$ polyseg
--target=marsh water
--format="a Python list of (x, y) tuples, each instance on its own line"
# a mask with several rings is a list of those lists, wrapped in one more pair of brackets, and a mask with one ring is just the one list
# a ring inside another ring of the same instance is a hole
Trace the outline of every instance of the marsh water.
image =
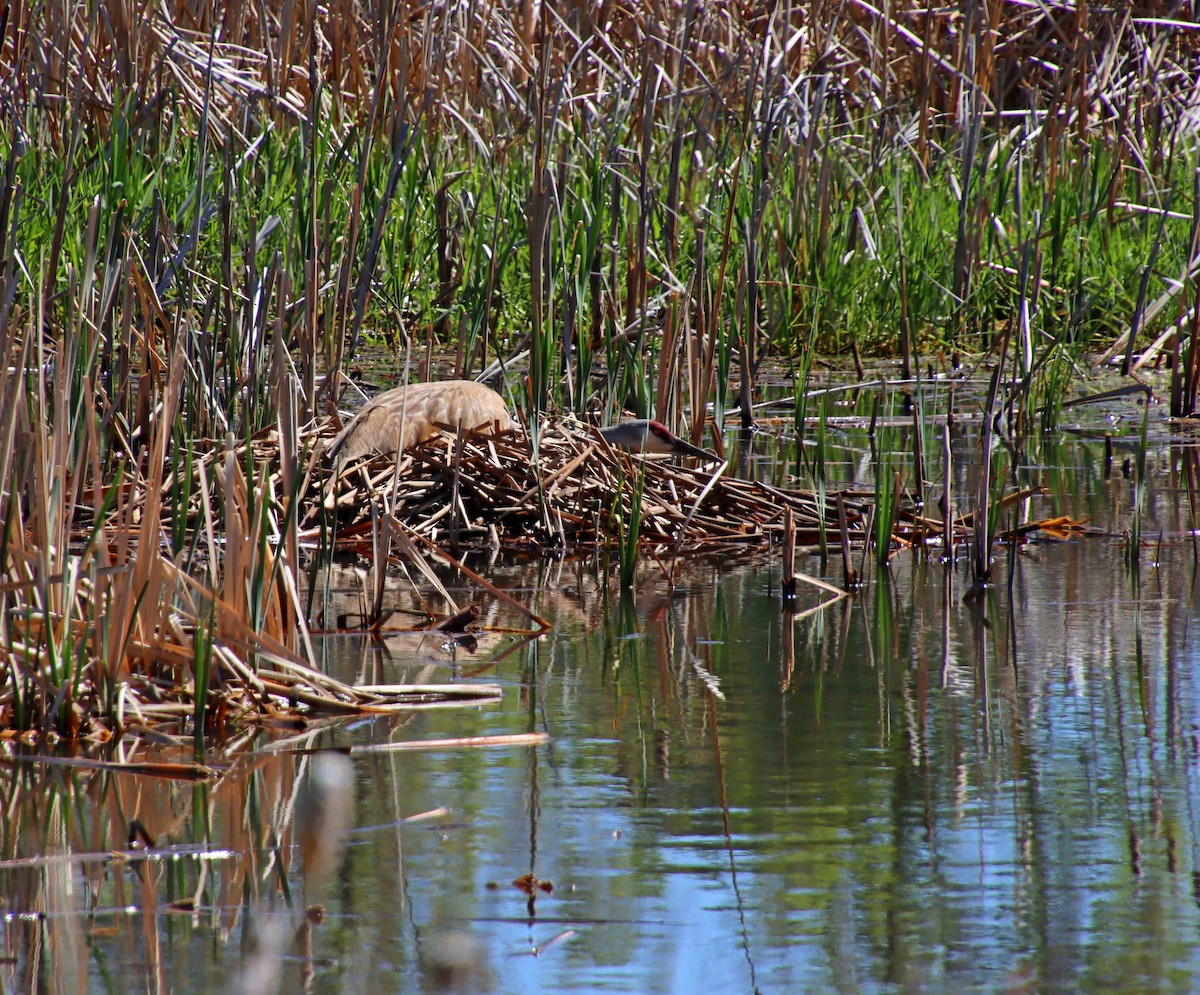
[[(1141, 409), (1131, 403), (1097, 411), (1037, 446), (1022, 473), (1047, 489), (1023, 504), (1020, 517), (1090, 519), (1091, 534), (1066, 540), (1036, 532), (1014, 553), (999, 545), (992, 587), (968, 604), (966, 550), (948, 567), (939, 554), (902, 552), (856, 596), (799, 617), (829, 594), (802, 584), (796, 615), (781, 610), (778, 558), (727, 556), (688, 564), (672, 591), (648, 562), (634, 596), (620, 597), (601, 563), (563, 558), (469, 562), (555, 627), (530, 640), (518, 615), (446, 572), (454, 596), (480, 604), (486, 629), (471, 646), (432, 636), (318, 638), (320, 665), (346, 682), (489, 682), (503, 689), (498, 704), (413, 711), (370, 721), (262, 729), (244, 744), (257, 749), (216, 781), (195, 783), (61, 765), (13, 763), (4, 774), (4, 990), (383, 992), (453, 990), (486, 992), (1183, 991), (1200, 989), (1200, 679), (1193, 537), (1196, 437), (1151, 414), (1139, 556), (1128, 556)], [(306, 880), (292, 829), (296, 792), (310, 774), (314, 749), (524, 733), (547, 733), (541, 745), (363, 751), (348, 760), (356, 798), (343, 859), (318, 893)], [(828, 483), (865, 480), (865, 432), (828, 423)], [(737, 473), (784, 476), (796, 461), (767, 438), (736, 459)], [(333, 607), (354, 609), (362, 573), (343, 564), (328, 576)], [(256, 952), (274, 934), (281, 959), (257, 990), (250, 974)], [(955, 427), (966, 494), (978, 425)], [(840, 564), (810, 556), (798, 567), (840, 584)], [(396, 606), (435, 602), (396, 578)], [(129, 852), (129, 826), (136, 820), (156, 846)], [(153, 758), (154, 743), (122, 743), (124, 758)]]

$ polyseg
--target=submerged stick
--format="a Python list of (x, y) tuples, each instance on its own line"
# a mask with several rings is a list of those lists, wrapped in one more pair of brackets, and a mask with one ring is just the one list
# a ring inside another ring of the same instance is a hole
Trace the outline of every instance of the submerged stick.
[(349, 752), (354, 755), (411, 751), (450, 749), (537, 746), (549, 742), (549, 734), (542, 732), (496, 735), (382, 743), (358, 744), (351, 747)]

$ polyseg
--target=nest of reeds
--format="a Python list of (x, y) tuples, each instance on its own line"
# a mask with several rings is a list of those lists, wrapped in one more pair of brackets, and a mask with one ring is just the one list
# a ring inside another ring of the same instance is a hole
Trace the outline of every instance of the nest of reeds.
[[(781, 488), (728, 476), (725, 464), (683, 465), (671, 457), (636, 455), (613, 449), (588, 427), (572, 421), (552, 420), (545, 422), (536, 443), (525, 433), (444, 435), (396, 457), (378, 454), (346, 467), (336, 475), (321, 456), (337, 427), (331, 420), (314, 425), (303, 437), (312, 457), (302, 498), (302, 529), (315, 530), (322, 515), (336, 515), (339, 537), (345, 542), (370, 529), (372, 510), (385, 510), (410, 529), (439, 544), (541, 551), (590, 551), (622, 544), (634, 530), (642, 546), (684, 554), (763, 546), (782, 535), (786, 509), (791, 509), (797, 543), (817, 545), (825, 534), (832, 543), (844, 531), (851, 544), (862, 545), (870, 532), (872, 492), (831, 491), (820, 498), (809, 490)], [(902, 499), (895, 511), (892, 537), (903, 546), (922, 536), (942, 533), (942, 524), (920, 516), (910, 500)]]

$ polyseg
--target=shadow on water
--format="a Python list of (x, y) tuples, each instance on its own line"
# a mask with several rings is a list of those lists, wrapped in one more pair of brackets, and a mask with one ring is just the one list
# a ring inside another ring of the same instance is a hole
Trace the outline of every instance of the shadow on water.
[[(503, 687), (502, 703), (286, 730), (288, 750), (253, 754), (199, 783), (93, 769), (13, 763), (5, 770), (0, 892), (4, 897), (5, 988), (65, 990), (399, 990), (535, 991), (1186, 990), (1200, 985), (1200, 783), (1200, 670), (1194, 643), (1196, 447), (1189, 437), (1151, 447), (1145, 469), (1141, 554), (1130, 564), (1122, 538), (1137, 483), (1106, 457), (1102, 432), (1044, 449), (1019, 470), (1046, 488), (1027, 500), (1021, 516), (1091, 518), (1093, 538), (998, 546), (994, 585), (967, 604), (968, 559), (900, 553), (855, 597), (805, 615), (824, 595), (803, 587), (795, 616), (782, 613), (776, 563), (693, 562), (670, 592), (647, 565), (636, 596), (619, 597), (600, 566), (573, 562), (496, 562), (487, 576), (555, 625), (536, 641), (509, 631), (506, 611), (486, 605), (473, 643), (435, 635), (322, 639), (316, 649), (331, 676), (349, 682), (489, 680)], [(353, 788), (344, 860), (317, 858), (301, 836), (341, 837), (308, 792), (318, 747), (355, 747), (344, 768)], [(546, 732), (543, 746), (390, 751), (393, 743)], [(828, 479), (860, 479), (862, 437), (829, 426)], [(331, 598), (353, 605), (360, 589), (352, 570), (330, 575)], [(303, 866), (322, 867), (320, 885), (305, 880)], [(123, 744), (144, 760), (154, 744)], [(839, 583), (836, 555), (823, 576)], [(286, 733), (263, 730), (260, 746)]]

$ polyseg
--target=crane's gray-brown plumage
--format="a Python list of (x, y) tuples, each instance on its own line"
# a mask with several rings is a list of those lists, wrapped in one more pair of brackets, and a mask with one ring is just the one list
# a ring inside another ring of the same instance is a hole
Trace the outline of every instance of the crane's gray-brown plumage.
[(448, 381), (416, 383), (391, 389), (376, 396), (360, 409), (329, 446), (326, 457), (340, 467), (350, 460), (375, 452), (391, 455), (433, 438), (443, 428), (453, 431), (459, 427), (464, 431), (505, 430), (513, 428), (514, 424), (504, 400), (498, 393), (475, 381), (452, 380)]

